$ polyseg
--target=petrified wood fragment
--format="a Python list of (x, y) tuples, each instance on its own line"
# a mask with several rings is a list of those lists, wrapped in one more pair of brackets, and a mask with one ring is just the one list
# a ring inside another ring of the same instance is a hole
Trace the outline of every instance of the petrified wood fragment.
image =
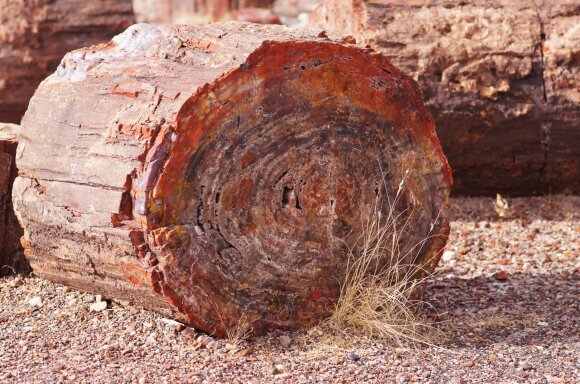
[(82, 289), (97, 291), (109, 297), (127, 299), (220, 335), (243, 320), (256, 334), (275, 328), (291, 329), (312, 324), (330, 311), (345, 270), (349, 246), (353, 248), (378, 197), (394, 196), (401, 185), (401, 197), (394, 210), (412, 225), (402, 238), (402, 249), (409, 252), (401, 262), (434, 268), (447, 235), (447, 201), (451, 176), (434, 131), (433, 120), (424, 108), (415, 82), (398, 71), (380, 54), (335, 42), (312, 33), (278, 26), (234, 23), (199, 27), (135, 25), (108, 44), (68, 53), (57, 72), (40, 85), (24, 118), (18, 161), (20, 175), (15, 184), (15, 206), (25, 229), (26, 253), (36, 274)]
[(107, 41), (134, 23), (131, 0), (106, 0), (96, 1), (74, 0), (0, 0), (0, 121), (19, 123), (38, 84), (49, 75), (54, 72), (64, 55), (71, 50), (89, 45)]
[(20, 238), (22, 235), (22, 230), (16, 218), (12, 204), (12, 185), (17, 173), (15, 159), (19, 129), (18, 125), (0, 123), (0, 276), (15, 272), (21, 272), (25, 273), (29, 271), (28, 263), (25, 260), (20, 242)]
[(437, 132), (446, 155), (454, 171), (454, 191), (460, 193), (493, 195), (497, 193), (526, 194), (553, 192), (580, 192), (580, 28), (580, 2), (570, 0), (530, 1), (483, 0), (464, 2), (448, 1), (326, 0), (312, 17), (314, 25), (354, 36), (359, 43), (368, 44), (385, 54), (397, 67), (411, 75), (418, 81), (429, 109), (435, 118)]

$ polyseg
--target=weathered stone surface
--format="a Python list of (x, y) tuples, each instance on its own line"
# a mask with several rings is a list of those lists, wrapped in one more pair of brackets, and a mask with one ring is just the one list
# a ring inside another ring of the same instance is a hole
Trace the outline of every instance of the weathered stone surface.
[[(273, 19), (264, 16), (268, 8), (270, 8), (275, 0), (240, 0), (236, 1), (226, 0), (134, 0), (134, 6), (137, 19), (140, 22), (157, 23), (175, 23), (198, 24), (214, 21), (235, 20), (268, 23)], [(249, 8), (253, 9), (254, 16), (251, 20), (246, 18), (252, 15), (245, 10)], [(263, 14), (261, 14), (255, 9), (262, 9)]]
[(0, 0), (0, 121), (15, 123), (19, 123), (38, 84), (56, 69), (64, 54), (74, 49), (107, 41), (134, 23), (131, 0), (107, 0), (95, 1), (73, 0)]
[(571, 0), (533, 1), (482, 0), (468, 2), (438, 1), (325, 0), (312, 17), (314, 25), (353, 36), (363, 45), (369, 44), (386, 55), (401, 70), (411, 75), (418, 81), (429, 109), (435, 118), (438, 136), (454, 172), (454, 191), (458, 193), (495, 195), (495, 193), (524, 195), (537, 193), (580, 192), (580, 89), (579, 85), (580, 37), (580, 2)]
[(22, 235), (22, 229), (16, 219), (13, 208), (11, 195), (12, 185), (17, 173), (16, 167), (14, 159), (16, 152), (19, 129), (18, 125), (0, 123), (0, 276), (11, 273), (27, 273), (29, 270), (28, 264), (24, 258), (23, 252), (20, 243), (20, 238)]
[(345, 273), (348, 251), (359, 239), (370, 211), (378, 206), (385, 218), (389, 212), (385, 197), (401, 194), (393, 212), (411, 226), (401, 235), (402, 263), (434, 269), (448, 233), (447, 211), (451, 174), (434, 133), (433, 120), (424, 107), (416, 83), (393, 67), (381, 54), (318, 37), (318, 32), (240, 23), (196, 27), (135, 25), (108, 44), (68, 53), (57, 72), (40, 85), (23, 120), (23, 130), (17, 161), (21, 173), (15, 184), (14, 202), (25, 231), (26, 254), (37, 274), (80, 289), (97, 291), (105, 297), (127, 299), (218, 335), (244, 321), (256, 334), (275, 328), (291, 329), (307, 326), (329, 313)]

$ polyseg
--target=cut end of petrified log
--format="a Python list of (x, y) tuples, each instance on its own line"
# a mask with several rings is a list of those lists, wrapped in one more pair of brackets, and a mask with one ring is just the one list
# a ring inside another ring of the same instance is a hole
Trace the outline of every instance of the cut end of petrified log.
[[(25, 144), (20, 162), (22, 177), (16, 182), (22, 197), (16, 202), (26, 225), (28, 254), (37, 273), (74, 285), (108, 292), (111, 297), (129, 296), (146, 307), (169, 312), (204, 330), (221, 336), (243, 320), (256, 335), (272, 329), (293, 329), (314, 324), (331, 312), (345, 273), (350, 248), (355, 248), (371, 212), (378, 208), (385, 218), (391, 211), (386, 197), (401, 196), (393, 207), (396, 216), (411, 224), (401, 236), (401, 263), (420, 266), (427, 271), (434, 269), (448, 233), (447, 209), (451, 174), (435, 135), (433, 121), (425, 109), (417, 85), (376, 52), (334, 42), (315, 33), (278, 27), (231, 23), (206, 27), (136, 25), (109, 45), (71, 53), (58, 72), (40, 87), (24, 120)], [(75, 157), (75, 167), (63, 161), (44, 171), (38, 155)], [(73, 242), (83, 241), (83, 257), (89, 257), (89, 267), (76, 255)], [(62, 196), (63, 186), (83, 192), (83, 199)], [(47, 110), (57, 111), (43, 125), (37, 126)], [(47, 212), (42, 223), (36, 213), (40, 205)], [(41, 129), (47, 139), (35, 140), (34, 131)], [(47, 236), (66, 232), (65, 240)], [(90, 109), (97, 102), (105, 111)], [(61, 145), (63, 135), (69, 143)]]

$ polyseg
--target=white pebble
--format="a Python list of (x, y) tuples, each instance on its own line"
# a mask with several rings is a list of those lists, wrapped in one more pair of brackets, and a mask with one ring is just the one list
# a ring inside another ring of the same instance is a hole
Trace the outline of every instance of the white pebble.
[(453, 251), (445, 251), (442, 256), (442, 260), (446, 262), (450, 261), (454, 259), (455, 259), (456, 255), (457, 254)]
[(36, 296), (32, 298), (28, 301), (28, 303), (29, 305), (37, 307), (41, 307), (43, 304), (42, 298), (37, 296)]

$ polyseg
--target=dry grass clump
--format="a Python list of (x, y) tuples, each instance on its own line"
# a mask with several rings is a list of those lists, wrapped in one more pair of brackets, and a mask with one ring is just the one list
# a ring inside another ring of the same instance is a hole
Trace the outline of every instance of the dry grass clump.
[(245, 314), (242, 314), (236, 323), (234, 324), (227, 325), (224, 321), (221, 315), (218, 310), (218, 314), (220, 321), (226, 332), (224, 336), (228, 343), (238, 347), (243, 341), (249, 340), (251, 336), (253, 331), (253, 327), (250, 321), (247, 319)]
[(419, 308), (425, 303), (413, 298), (419, 292), (424, 281), (426, 275), (419, 265), (404, 264), (404, 260), (414, 260), (414, 255), (418, 254), (428, 237), (404, 252), (401, 241), (409, 225), (410, 212), (396, 212), (395, 208), (399, 202), (404, 183), (403, 179), (394, 200), (386, 199), (389, 206), (387, 218), (383, 216), (379, 198), (368, 218), (365, 229), (354, 251), (350, 252), (344, 281), (341, 285), (340, 295), (332, 315), (308, 334), (323, 337), (316, 343), (320, 348), (320, 342), (341, 348), (353, 346), (353, 342), (363, 343), (375, 340), (390, 341), (400, 345), (406, 341), (430, 344), (429, 335), (433, 329), (420, 314)]

